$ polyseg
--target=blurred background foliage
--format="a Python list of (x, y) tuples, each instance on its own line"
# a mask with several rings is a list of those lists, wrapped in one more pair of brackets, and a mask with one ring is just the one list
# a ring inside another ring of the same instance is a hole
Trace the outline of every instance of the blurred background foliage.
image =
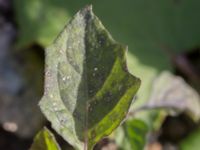
[[(93, 4), (93, 10), (116, 40), (128, 46), (129, 50), (127, 56), (128, 67), (131, 73), (141, 78), (142, 85), (127, 117), (128, 120), (107, 139), (105, 139), (97, 144), (96, 149), (111, 148), (115, 148), (127, 150), (138, 149), (158, 150), (163, 149), (171, 150), (178, 149), (188, 149), (192, 150), (198, 147), (199, 128), (200, 108), (200, 98), (199, 98), (200, 86), (200, 1), (196, 0), (126, 0), (122, 1), (118, 0), (84, 0), (86, 1), (78, 0), (75, 1), (69, 0), (0, 0), (0, 96), (0, 121), (2, 134), (0, 134), (0, 149), (5, 149), (4, 147), (10, 143), (9, 138), (17, 142), (10, 145), (11, 150), (17, 145), (18, 149), (27, 149), (36, 133), (44, 124), (48, 125), (39, 110), (37, 104), (43, 92), (44, 48), (50, 44), (73, 15), (80, 9), (88, 4)], [(59, 136), (60, 142), (64, 143)], [(109, 146), (113, 144), (117, 146)]]

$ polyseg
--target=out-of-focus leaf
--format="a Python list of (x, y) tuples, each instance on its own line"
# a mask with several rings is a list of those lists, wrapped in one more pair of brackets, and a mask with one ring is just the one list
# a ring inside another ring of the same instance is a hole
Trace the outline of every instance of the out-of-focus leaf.
[(127, 71), (125, 54), (126, 48), (122, 45), (114, 41), (111, 36), (104, 27), (96, 16), (92, 12), (90, 7), (86, 7), (77, 13), (75, 16), (64, 29), (52, 45), (46, 49), (46, 64), (45, 87), (45, 92), (40, 104), (42, 111), (51, 122), (54, 129), (66, 140), (77, 149), (81, 150), (84, 148), (92, 149), (93, 145), (103, 137), (110, 134), (121, 122), (125, 117), (132, 100), (140, 85), (140, 80), (132, 75)]
[(200, 141), (199, 143), (200, 135), (200, 129), (199, 129), (195, 131), (183, 140), (180, 144), (180, 150), (199, 150), (200, 146)]
[(191, 87), (180, 77), (170, 74), (172, 73), (167, 72), (163, 72), (155, 81), (153, 85), (152, 93), (149, 101), (144, 105), (143, 109), (148, 109), (163, 108), (177, 112), (181, 112), (186, 111), (190, 116), (192, 118), (196, 121), (200, 119), (200, 98), (197, 92)]
[[(31, 44), (35, 42), (39, 42), (39, 44), (45, 45), (45, 46), (49, 44), (53, 41), (53, 37), (54, 38), (65, 23), (67, 18), (69, 18), (69, 13), (67, 8), (68, 4), (64, 2), (65, 0), (30, 0), (31, 1), (23, 0), (14, 0), (14, 4), (16, 12), (17, 22), (19, 25), (19, 31), (20, 29), (19, 36), (18, 45), (21, 46), (25, 46), (29, 44)], [(63, 6), (65, 7), (58, 7), (60, 6), (64, 5)]]
[(124, 123), (123, 127), (123, 131), (122, 128), (116, 132), (115, 137), (117, 143), (120, 147), (121, 150), (140, 150), (144, 149), (144, 147), (146, 143), (146, 136), (148, 132), (148, 127), (144, 121), (138, 119), (134, 119), (132, 120), (128, 120)]
[(30, 150), (60, 150), (60, 149), (52, 133), (46, 128), (43, 129), (37, 134), (31, 147)]

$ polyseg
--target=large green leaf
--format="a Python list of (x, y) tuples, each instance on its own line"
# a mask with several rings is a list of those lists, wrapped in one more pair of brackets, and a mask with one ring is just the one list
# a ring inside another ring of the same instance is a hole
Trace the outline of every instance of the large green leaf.
[(31, 147), (30, 150), (60, 150), (60, 149), (52, 133), (46, 128), (43, 129), (37, 134)]
[(111, 36), (103, 26), (97, 17), (92, 12), (90, 7), (86, 7), (77, 13), (60, 34), (51, 46), (46, 49), (46, 64), (45, 87), (45, 92), (40, 104), (42, 110), (50, 122), (51, 121), (53, 128), (78, 150), (88, 149), (92, 149), (93, 145), (105, 136), (109, 135), (121, 122), (125, 117), (133, 98), (140, 85), (140, 80), (127, 72), (125, 56), (126, 47), (114, 41)]

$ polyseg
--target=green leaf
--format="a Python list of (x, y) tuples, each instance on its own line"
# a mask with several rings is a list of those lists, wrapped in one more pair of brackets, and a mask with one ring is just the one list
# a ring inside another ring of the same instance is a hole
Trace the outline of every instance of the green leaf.
[(115, 135), (117, 144), (118, 144), (121, 150), (143, 150), (145, 146), (146, 142), (146, 138), (148, 131), (149, 130), (147, 125), (146, 124), (146, 123), (141, 120), (137, 119), (132, 119), (134, 120), (127, 120), (123, 125), (123, 131), (122, 129), (117, 131)]
[(45, 128), (41, 130), (36, 136), (34, 140), (34, 142), (31, 147), (30, 150), (60, 150), (60, 149), (52, 133), (46, 128)]
[(199, 150), (200, 144), (199, 140), (200, 138), (200, 127), (199, 129), (195, 131), (187, 137), (181, 142), (179, 146), (180, 146), (180, 150)]
[(77, 13), (59, 35), (58, 37), (52, 45), (46, 49), (46, 64), (45, 87), (45, 92), (40, 104), (42, 111), (51, 122), (54, 129), (66, 140), (77, 149), (82, 150), (85, 148), (91, 150), (95, 143), (112, 132), (121, 122), (125, 117), (132, 100), (138, 89), (140, 84), (140, 80), (132, 75), (127, 71), (125, 53), (126, 47), (114, 41), (111, 36), (98, 19), (92, 12), (91, 7), (88, 6)]

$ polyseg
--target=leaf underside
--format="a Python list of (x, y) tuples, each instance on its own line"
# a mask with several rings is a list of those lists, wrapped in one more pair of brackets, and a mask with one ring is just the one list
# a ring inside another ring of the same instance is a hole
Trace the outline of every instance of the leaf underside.
[(45, 83), (45, 92), (40, 104), (41, 109), (45, 115), (52, 124), (53, 128), (66, 140), (78, 150), (88, 149), (90, 150), (99, 140), (108, 135), (120, 124), (125, 117), (132, 100), (140, 85), (140, 80), (132, 75), (127, 71), (125, 54), (126, 50), (126, 47), (114, 41), (97, 17), (93, 14), (91, 6), (87, 6), (76, 14), (59, 35), (52, 45), (46, 49), (46, 60)]
[(172, 74), (169, 72), (165, 71), (160, 74), (160, 75), (154, 82), (151, 96), (148, 102), (144, 105), (144, 109), (148, 109), (163, 108), (172, 112), (173, 115), (178, 114), (181, 112), (185, 111), (194, 121), (198, 121), (200, 118), (200, 98), (198, 93), (180, 77)]

